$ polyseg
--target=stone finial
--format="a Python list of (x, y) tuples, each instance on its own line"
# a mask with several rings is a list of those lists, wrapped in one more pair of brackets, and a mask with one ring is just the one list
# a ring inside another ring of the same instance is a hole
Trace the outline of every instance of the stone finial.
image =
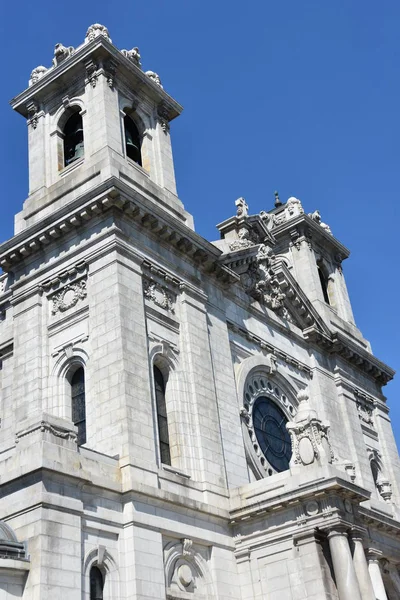
[(160, 87), (163, 88), (161, 81), (161, 80), (158, 74), (152, 71), (146, 71), (145, 73), (147, 76), (148, 77)]
[(54, 52), (53, 65), (56, 66), (59, 64), (71, 55), (74, 51), (74, 47), (72, 46), (67, 47), (62, 44), (63, 43), (58, 43), (55, 45)]
[(381, 474), (377, 477), (376, 486), (379, 493), (385, 502), (389, 502), (391, 501), (392, 493), (392, 487), (390, 482)]
[(332, 463), (335, 459), (333, 451), (330, 443), (329, 434), (330, 425), (321, 421), (318, 417), (316, 411), (311, 408), (308, 402), (309, 398), (307, 390), (300, 390), (297, 396), (299, 403), (299, 407), (293, 422), (288, 422), (286, 426), (291, 438), (292, 444), (292, 458), (290, 464), (291, 468), (309, 465), (316, 463), (322, 464)]
[(140, 63), (141, 56), (138, 47), (135, 47), (130, 50), (124, 50), (126, 49), (121, 50), (121, 53), (127, 58), (133, 62), (137, 67), (141, 68), (141, 61)]
[(280, 200), (278, 191), (276, 191), (274, 192), (275, 200), (275, 207), (277, 208), (281, 206), (282, 206), (282, 202)]
[(32, 70), (29, 81), (29, 86), (31, 86), (44, 76), (48, 69), (41, 65)]
[(244, 217), (248, 216), (248, 206), (244, 198), (240, 197), (235, 201), (235, 205), (237, 208), (237, 216), (240, 217)]
[(96, 23), (96, 24), (91, 25), (86, 32), (85, 43), (88, 43), (92, 41), (101, 34), (104, 37), (111, 43), (112, 41), (109, 35), (108, 29), (104, 26), (100, 24)]

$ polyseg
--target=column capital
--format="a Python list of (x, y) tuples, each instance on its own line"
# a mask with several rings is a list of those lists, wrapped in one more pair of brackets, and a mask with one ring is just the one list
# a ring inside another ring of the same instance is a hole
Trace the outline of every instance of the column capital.
[(367, 548), (366, 551), (368, 562), (379, 562), (379, 561), (382, 557), (383, 556), (382, 551), (379, 550), (374, 548)]
[(344, 537), (348, 537), (349, 529), (347, 526), (343, 525), (335, 525), (328, 530), (327, 536), (328, 540), (332, 538), (337, 536)]

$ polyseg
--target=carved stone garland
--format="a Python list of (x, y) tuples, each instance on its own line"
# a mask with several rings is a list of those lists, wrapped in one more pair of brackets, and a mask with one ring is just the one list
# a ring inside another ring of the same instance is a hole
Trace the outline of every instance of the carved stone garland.
[(173, 314), (175, 311), (175, 299), (166, 287), (162, 286), (152, 279), (145, 278), (143, 282), (143, 292), (146, 299), (151, 301), (157, 306), (164, 309)]
[(299, 407), (294, 421), (287, 423), (287, 429), (291, 437), (292, 443), (292, 459), (290, 464), (291, 468), (305, 466), (317, 463), (321, 465), (331, 463), (336, 460), (329, 438), (329, 431), (330, 427), (329, 423), (321, 421), (318, 417), (316, 412), (310, 408), (308, 401), (308, 396), (307, 391), (303, 390), (298, 393), (297, 398), (299, 402)]
[(52, 296), (52, 315), (55, 315), (60, 312), (64, 312), (73, 307), (81, 300), (85, 299), (87, 295), (86, 284), (86, 279), (81, 279), (80, 281), (66, 285), (62, 290)]
[[(269, 463), (261, 450), (255, 433), (253, 419), (253, 409), (257, 399), (261, 397), (271, 398), (284, 413), (289, 417), (295, 414), (295, 406), (277, 384), (272, 381), (268, 375), (260, 373), (256, 373), (250, 377), (246, 384), (244, 392), (244, 402), (240, 412), (243, 427), (245, 432), (244, 437), (247, 457), (254, 470), (260, 477), (264, 477), (272, 475), (276, 473), (275, 469)], [(276, 359), (271, 353), (267, 357), (270, 361), (271, 365), (270, 370), (270, 376), (276, 372)]]

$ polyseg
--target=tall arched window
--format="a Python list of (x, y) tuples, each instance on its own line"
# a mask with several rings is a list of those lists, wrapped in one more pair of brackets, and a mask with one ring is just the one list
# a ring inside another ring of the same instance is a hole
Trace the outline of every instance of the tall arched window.
[(330, 304), (330, 301), (328, 291), (328, 281), (326, 276), (323, 270), (319, 265), (318, 267), (318, 271), (321, 287), (323, 292), (324, 300), (327, 304)]
[(125, 142), (126, 155), (132, 160), (136, 163), (142, 166), (141, 147), (141, 140), (139, 132), (137, 127), (133, 120), (126, 114), (124, 118)]
[(80, 158), (84, 155), (84, 147), (83, 126), (82, 117), (77, 111), (70, 116), (65, 125), (63, 130), (64, 138), (64, 166), (67, 166)]
[(169, 438), (168, 425), (165, 395), (165, 384), (163, 376), (160, 370), (156, 365), (153, 368), (155, 388), (157, 418), (161, 461), (164, 464), (171, 465), (170, 445)]
[(103, 600), (104, 579), (102, 573), (98, 567), (92, 566), (90, 571), (90, 600)]
[(85, 394), (85, 379), (83, 367), (79, 367), (73, 374), (70, 381), (71, 387), (71, 397), (72, 419), (73, 423), (78, 429), (78, 437), (77, 442), (79, 446), (86, 442), (86, 417)]

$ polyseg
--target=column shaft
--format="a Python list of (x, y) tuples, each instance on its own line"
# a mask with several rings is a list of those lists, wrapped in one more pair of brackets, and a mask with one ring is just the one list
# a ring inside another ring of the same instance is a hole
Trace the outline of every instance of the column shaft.
[(371, 579), (376, 599), (377, 600), (388, 600), (384, 585), (380, 568), (378, 554), (375, 552), (368, 552), (368, 566)]
[(344, 530), (339, 529), (331, 531), (328, 535), (328, 539), (338, 592), (339, 600), (363, 600), (361, 595), (359, 586), (353, 563), (349, 544), (347, 534)]
[(353, 559), (354, 567), (358, 581), (361, 594), (362, 600), (376, 600), (376, 597), (369, 572), (368, 565), (361, 537), (357, 537), (353, 533), (352, 538), (354, 546)]

